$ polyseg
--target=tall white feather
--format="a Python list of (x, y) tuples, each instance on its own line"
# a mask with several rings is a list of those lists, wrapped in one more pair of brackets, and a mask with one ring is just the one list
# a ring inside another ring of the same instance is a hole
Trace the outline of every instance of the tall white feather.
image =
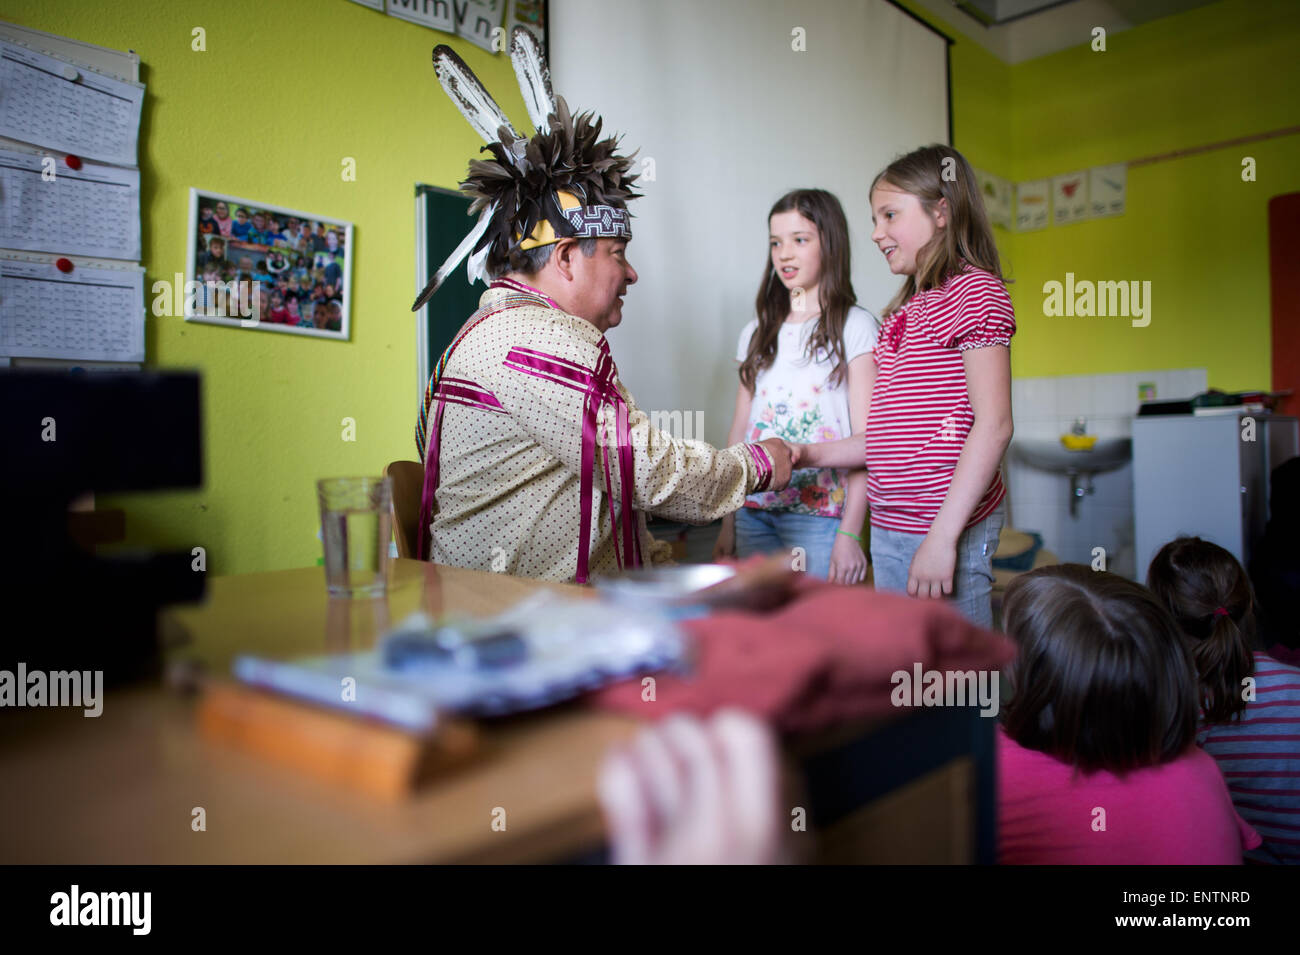
[(483, 209), (475, 226), (450, 255), (429, 281), (411, 309), (416, 312), (425, 305), (437, 290), (445, 279), (471, 251), (486, 231), (497, 208), (496, 203), (492, 203)]
[(485, 141), (490, 143), (498, 141), (498, 130), (504, 125), (517, 140), (519, 136), (502, 110), (471, 70), (455, 52), (445, 45), (438, 45), (433, 52), (433, 63), (441, 86), (462, 114)]
[(486, 266), (486, 260), (491, 248), (490, 244), (485, 246), (478, 252), (470, 255), (467, 261), (467, 274), (468, 280), (472, 284), (476, 281), (483, 281), (486, 285), (488, 281)]
[(548, 66), (535, 35), (522, 26), (516, 26), (512, 32), (510, 48), (511, 57), (529, 117), (536, 129), (540, 131), (548, 128), (547, 122), (548, 116), (556, 111)]

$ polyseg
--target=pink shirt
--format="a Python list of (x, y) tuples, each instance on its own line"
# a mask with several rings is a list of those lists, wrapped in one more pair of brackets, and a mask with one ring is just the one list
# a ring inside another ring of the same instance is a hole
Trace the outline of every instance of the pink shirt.
[[(874, 353), (877, 366), (865, 436), (871, 526), (919, 534), (927, 533), (947, 495), (959, 458), (975, 419), (967, 388), (963, 352), (970, 349), (1009, 344), (1016, 329), (1012, 305), (1004, 284), (996, 276), (967, 264), (962, 272), (948, 279), (940, 288), (914, 294), (899, 311), (886, 318)], [(967, 521), (969, 527), (985, 519), (1003, 499), (1005, 490), (999, 470)]]
[(1223, 778), (1213, 758), (1193, 745), (1185, 755), (1162, 765), (1134, 771), (1121, 778), (1107, 771), (1076, 775), (1072, 767), (1044, 753), (1019, 746), (998, 726), (998, 861), (1002, 864), (1201, 864), (1210, 865), (1241, 864), (1243, 851), (1261, 845), (1261, 837), (1236, 814)]

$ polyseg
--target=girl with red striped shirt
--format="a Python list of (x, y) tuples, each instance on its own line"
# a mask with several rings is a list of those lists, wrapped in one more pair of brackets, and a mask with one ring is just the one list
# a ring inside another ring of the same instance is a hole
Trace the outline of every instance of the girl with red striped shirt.
[[(899, 158), (876, 177), (871, 190), (873, 240), (903, 284), (886, 309), (875, 355), (877, 370), (864, 434), (875, 587), (927, 598), (949, 598), (965, 617), (991, 627), (992, 562), (1005, 511), (1000, 462), (1012, 436), (1009, 346), (1016, 327), (994, 240), (972, 168), (961, 154), (948, 146), (931, 145)], [(841, 441), (801, 446), (801, 467), (863, 466), (863, 434)]]

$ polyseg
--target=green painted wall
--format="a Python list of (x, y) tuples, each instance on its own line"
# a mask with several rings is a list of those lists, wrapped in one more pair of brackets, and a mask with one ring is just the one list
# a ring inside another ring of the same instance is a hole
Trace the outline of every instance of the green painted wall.
[[(1272, 196), (1300, 190), (1300, 137), (1292, 135), (1130, 169), (1126, 214), (1028, 233), (996, 232), (1020, 326), (1011, 358), (1016, 377), (1103, 373), (1205, 366), (1211, 386), (1231, 390), (1266, 387), (1271, 383), (1266, 205)], [(955, 145), (977, 166), (1021, 182), (1181, 150), (1293, 126), (1300, 122), (1295, 95), (1300, 86), (1300, 7), (1291, 0), (1226, 0), (1107, 37), (1106, 52), (1093, 52), (1090, 34), (1077, 47), (1008, 67), (923, 8), (903, 4), (956, 39), (951, 52)], [(1151, 281), (1152, 323), (1141, 329), (1122, 318), (1044, 316), (1044, 283), (1063, 282), (1068, 271), (1078, 279)], [(1256, 158), (1256, 182), (1242, 182), (1244, 156)]]
[[(414, 184), (420, 181), (454, 188), (480, 141), (437, 86), (430, 50), (447, 36), (341, 0), (241, 0), (48, 4), (46, 0), (6, 0), (3, 17), (10, 22), (141, 55), (146, 92), (141, 134), (143, 256), (147, 286), (184, 270), (189, 187), (198, 187), (354, 222), (352, 337), (347, 343), (147, 317), (147, 365), (163, 369), (192, 368), (202, 371), (206, 484), (199, 492), (106, 497), (102, 503), (127, 510), (128, 546), (206, 548), (210, 573), (233, 573), (311, 565), (320, 557), (314, 483), (316, 477), (379, 472), (390, 460), (415, 458), (416, 347), (412, 267), (415, 259)], [(453, 39), (454, 46), (517, 122), (527, 118), (509, 60)], [(206, 52), (191, 51), (191, 30), (206, 29)], [(343, 157), (356, 158), (356, 182), (341, 179)], [(356, 419), (356, 442), (342, 441), (344, 417)]]
[[(1014, 236), (1010, 243), (1016, 278), (1012, 293), (1020, 328), (1013, 351), (1013, 373), (1024, 376), (1098, 373), (1205, 366), (1211, 386), (1230, 390), (1269, 387), (1270, 377), (1267, 204), (1271, 196), (1300, 190), (1300, 136), (1292, 135), (1143, 166), (1129, 171), (1126, 214)], [(1094, 53), (1087, 44), (1011, 67), (1012, 178), (1023, 180), (1072, 172), (1089, 166), (1157, 155), (1300, 124), (1296, 93), (1300, 88), (1300, 8), (1291, 0), (1226, 0), (1107, 37), (1107, 51)], [(1043, 283), (1064, 280), (1067, 270), (1078, 279), (1151, 281), (1151, 325), (1135, 329), (1127, 319), (1045, 317)], [(1256, 158), (1257, 182), (1242, 182), (1242, 158)]]

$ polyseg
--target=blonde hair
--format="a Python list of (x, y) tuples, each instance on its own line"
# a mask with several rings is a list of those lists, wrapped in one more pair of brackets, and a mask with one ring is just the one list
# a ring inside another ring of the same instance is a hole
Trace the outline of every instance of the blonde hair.
[(925, 213), (932, 216), (942, 200), (946, 200), (946, 223), (918, 253), (916, 274), (909, 276), (883, 312), (885, 316), (897, 311), (918, 292), (940, 287), (951, 277), (961, 272), (963, 261), (991, 273), (1006, 283), (1001, 271), (999, 255), (973, 169), (958, 151), (948, 146), (936, 144), (918, 149), (892, 162), (873, 181), (870, 194), (882, 183), (919, 198)]

